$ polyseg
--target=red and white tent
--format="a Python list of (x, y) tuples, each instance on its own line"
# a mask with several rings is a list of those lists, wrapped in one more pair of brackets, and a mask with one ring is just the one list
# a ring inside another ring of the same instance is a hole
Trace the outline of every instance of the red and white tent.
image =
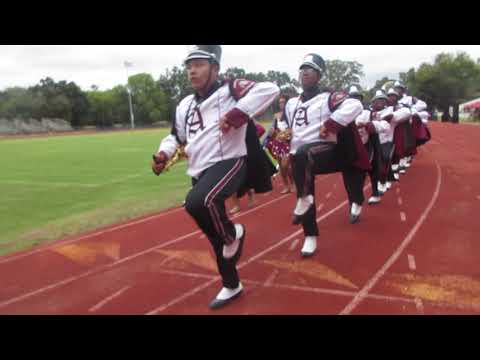
[(473, 111), (477, 109), (480, 109), (480, 98), (477, 98), (477, 99), (470, 101), (461, 105), (463, 109), (464, 112), (468, 112)]

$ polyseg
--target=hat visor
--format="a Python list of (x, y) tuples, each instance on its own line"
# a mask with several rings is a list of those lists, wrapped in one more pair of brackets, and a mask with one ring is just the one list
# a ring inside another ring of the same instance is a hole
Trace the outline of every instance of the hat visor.
[(306, 61), (308, 62), (303, 62), (299, 69), (301, 70), (303, 67), (307, 66), (312, 68), (320, 72), (321, 73), (322, 73), (322, 69), (316, 64), (312, 62), (310, 62)]
[(185, 64), (190, 61), (192, 60), (199, 59), (211, 60), (214, 59), (210, 56), (199, 54), (191, 54), (193, 55), (189, 55), (184, 61)]

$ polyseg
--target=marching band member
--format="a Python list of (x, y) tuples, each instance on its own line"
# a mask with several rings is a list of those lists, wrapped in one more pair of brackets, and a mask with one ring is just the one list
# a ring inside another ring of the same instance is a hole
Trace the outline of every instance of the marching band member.
[(358, 178), (362, 176), (362, 172), (369, 168), (368, 157), (357, 130), (353, 127), (355, 118), (362, 112), (362, 104), (357, 100), (348, 98), (348, 93), (322, 91), (319, 86), (319, 82), (327, 67), (322, 57), (316, 54), (308, 54), (300, 66), (300, 76), (303, 92), (301, 96), (290, 99), (286, 104), (285, 114), (292, 127), (292, 137), (290, 153), (293, 159), (293, 174), (296, 185), (298, 201), (293, 213), (293, 224), (302, 224), (305, 237), (304, 243), (301, 253), (303, 257), (311, 256), (315, 253), (317, 246), (317, 238), (319, 234), (316, 218), (315, 191), (315, 175), (342, 171), (349, 198), (354, 200), (350, 208), (351, 216), (359, 215), (364, 198), (362, 189), (358, 189)]
[[(388, 97), (379, 89), (371, 102), (371, 108), (363, 111), (355, 120), (360, 135), (368, 153), (372, 169), (368, 171), (372, 186), (372, 195), (368, 201), (368, 205), (378, 204), (381, 200), (379, 188), (382, 170), (385, 174), (385, 168), (389, 169), (391, 151), (392, 147), (392, 141), (388, 142), (386, 136), (390, 130), (390, 120), (393, 115), (391, 109), (387, 108)], [(362, 180), (362, 188), (365, 180), (366, 172)]]
[[(278, 97), (280, 90), (276, 85), (267, 82), (261, 83), (245, 80), (219, 80), (221, 49), (220, 45), (197, 45), (188, 55), (185, 61), (189, 80), (195, 93), (182, 100), (176, 110), (176, 118), (172, 125), (172, 133), (162, 141), (152, 164), (152, 170), (158, 175), (163, 172), (166, 163), (179, 145), (185, 145), (185, 152), (188, 158), (188, 173), (192, 178), (193, 189), (187, 195), (185, 208), (209, 240), (215, 252), (219, 272), (222, 278), (223, 287), (214, 300), (210, 304), (210, 308), (217, 309), (226, 305), (239, 296), (243, 289), (236, 267), (242, 252), (246, 231), (242, 224), (233, 224), (226, 214), (225, 200), (237, 192), (243, 185), (251, 172), (259, 179), (258, 187), (270, 192), (272, 188), (269, 175), (264, 171), (266, 164), (260, 162), (264, 159), (261, 154), (262, 150), (251, 119), (258, 113), (263, 112)], [(252, 127), (255, 140), (248, 145), (247, 137), (247, 127)], [(251, 157), (259, 163), (246, 166)]]
[(398, 103), (410, 109), (412, 113), (412, 118), (408, 124), (406, 124), (406, 140), (409, 145), (406, 154), (407, 156), (401, 159), (399, 164), (400, 168), (400, 173), (405, 173), (405, 169), (409, 168), (413, 156), (416, 155), (416, 140), (413, 131), (412, 127), (413, 123), (413, 118), (417, 113), (424, 112), (427, 108), (427, 104), (423, 101), (407, 94), (407, 87), (397, 80), (394, 85), (395, 91), (399, 94), (400, 98)]
[[(406, 152), (405, 123), (409, 121), (411, 114), (410, 109), (399, 104), (398, 103), (400, 96), (393, 87), (387, 93), (389, 104), (393, 113), (391, 124), (394, 146), (395, 144), (391, 168), (393, 172), (393, 177), (394, 181), (398, 181), (400, 177), (398, 173), (400, 169), (399, 165), (400, 159), (405, 158)], [(389, 187), (387, 183), (387, 191)], [(391, 176), (389, 180), (392, 180)]]
[(357, 86), (351, 86), (349, 90), (349, 98), (356, 99), (360, 101), (365, 110), (368, 110), (368, 107), (363, 104), (364, 98), (363, 94), (360, 92)]

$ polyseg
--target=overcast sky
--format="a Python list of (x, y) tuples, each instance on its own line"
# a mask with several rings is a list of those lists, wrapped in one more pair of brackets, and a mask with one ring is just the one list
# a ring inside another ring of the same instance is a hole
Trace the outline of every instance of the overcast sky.
[[(130, 75), (142, 72), (150, 73), (156, 79), (168, 69), (180, 64), (188, 51), (186, 45), (21, 45), (0, 45), (0, 90), (14, 86), (28, 86), (36, 84), (39, 80), (48, 76), (57, 81), (64, 80), (73, 81), (85, 90), (89, 89), (93, 84), (98, 86), (103, 90), (126, 82), (126, 73), (123, 64), (125, 60), (133, 63), (134, 67), (130, 69)], [(298, 67), (304, 55), (310, 52), (318, 53), (327, 60), (339, 59), (357, 61), (364, 65), (365, 76), (362, 80), (362, 86), (373, 86), (375, 81), (385, 76), (397, 78), (399, 72), (407, 71), (411, 66), (416, 68), (423, 62), (433, 62), (435, 55), (441, 52), (450, 52), (467, 51), (475, 60), (480, 57), (480, 45), (224, 45), (223, 52), (222, 68), (240, 67), (250, 72), (265, 72), (269, 70), (284, 71), (296, 77)]]

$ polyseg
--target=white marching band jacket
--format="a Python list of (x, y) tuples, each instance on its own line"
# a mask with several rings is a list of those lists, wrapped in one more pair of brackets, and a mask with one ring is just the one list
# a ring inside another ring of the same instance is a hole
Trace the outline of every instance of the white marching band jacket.
[(285, 110), (288, 121), (293, 131), (290, 154), (295, 154), (300, 147), (307, 144), (315, 142), (337, 142), (337, 135), (333, 133), (329, 133), (328, 137), (324, 139), (319, 138), (320, 128), (330, 119), (339, 124), (340, 126), (345, 127), (352, 123), (358, 115), (362, 112), (363, 108), (361, 102), (355, 99), (347, 99), (332, 113), (329, 104), (329, 99), (332, 93), (324, 92), (303, 103), (300, 97), (292, 98), (287, 102)]
[(398, 102), (400, 104), (411, 109), (412, 111), (421, 112), (427, 109), (427, 104), (423, 101), (419, 99), (415, 98), (411, 96), (404, 95)]
[(380, 141), (382, 144), (386, 142), (393, 142), (395, 129), (398, 124), (409, 121), (411, 117), (411, 112), (409, 108), (401, 105), (397, 105), (395, 107), (391, 106), (387, 107), (393, 116), (390, 122), (390, 129), (386, 132), (380, 135)]
[(194, 95), (190, 95), (180, 102), (177, 108), (174, 129), (160, 144), (159, 151), (165, 152), (170, 159), (179, 145), (185, 145), (185, 152), (188, 158), (188, 175), (192, 177), (198, 177), (207, 169), (220, 161), (242, 157), (247, 155), (246, 138), (246, 122), (242, 122), (240, 127), (232, 126), (227, 134), (223, 134), (219, 126), (220, 119), (225, 115), (236, 113), (243, 117), (250, 118), (265, 111), (280, 94), (280, 90), (275, 84), (267, 82), (257, 83), (246, 80), (234, 80), (233, 83), (225, 82), (211, 95), (198, 105)]
[(402, 99), (399, 100), (399, 104), (403, 105), (411, 110), (411, 116), (418, 115), (424, 124), (428, 124), (429, 114), (426, 110), (427, 110), (427, 106), (426, 102), (411, 96), (404, 95)]
[[(365, 110), (356, 118), (355, 122), (357, 126), (363, 124), (367, 124), (371, 122), (375, 132), (379, 135), (381, 145), (387, 141), (387, 134), (389, 133), (391, 126), (389, 122), (385, 119), (392, 115), (393, 115), (392, 109), (388, 107), (378, 112), (374, 112), (372, 117), (372, 110)], [(362, 127), (358, 129), (360, 135), (362, 139), (363, 144), (366, 144), (369, 140), (369, 133), (367, 128)]]

